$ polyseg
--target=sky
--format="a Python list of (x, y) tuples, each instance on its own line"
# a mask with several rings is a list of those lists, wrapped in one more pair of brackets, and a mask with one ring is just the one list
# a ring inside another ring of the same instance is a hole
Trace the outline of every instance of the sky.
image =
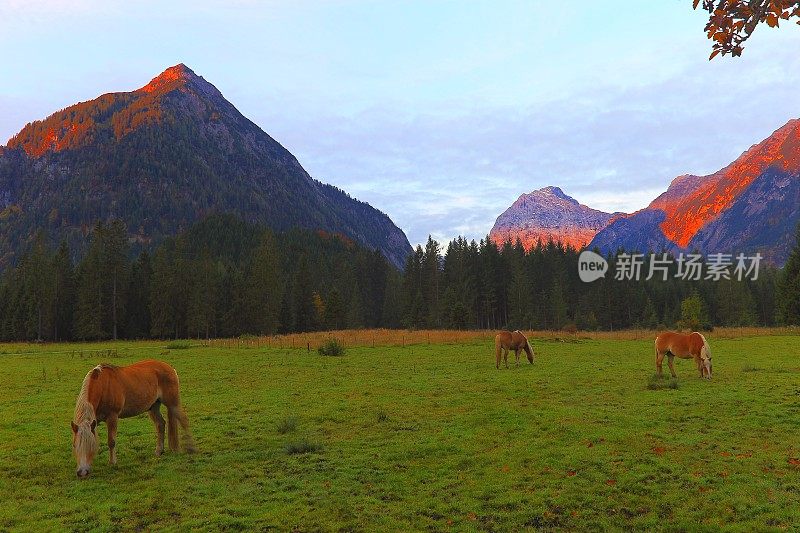
[(0, 131), (0, 145), (30, 121), (44, 118), (58, 109), (108, 92), (136, 90), (167, 67), (182, 62), (216, 86), (239, 110), (292, 152), (313, 177), (337, 186), (388, 214), (416, 246), (431, 236), (443, 243), (459, 235), (480, 240), (490, 231), (495, 219), (523, 193), (554, 184), (581, 202), (597, 209), (630, 212), (644, 207), (680, 174), (712, 174), (800, 113), (800, 28), (791, 23), (779, 29), (759, 28), (746, 45), (743, 57), (707, 59), (712, 48), (704, 33), (705, 13), (691, 9), (691, 0), (461, 1), (297, 0), (155, 1), (147, 0), (0, 0)]

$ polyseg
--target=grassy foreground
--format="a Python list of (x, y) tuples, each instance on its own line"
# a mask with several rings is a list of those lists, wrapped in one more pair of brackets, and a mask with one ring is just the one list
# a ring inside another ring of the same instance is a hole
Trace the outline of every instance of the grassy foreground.
[[(710, 334), (715, 380), (700, 381), (691, 361), (677, 361), (678, 387), (649, 388), (654, 370), (652, 340), (535, 339), (536, 363), (496, 372), (490, 342), (349, 349), (344, 357), (324, 357), (304, 349), (196, 347), (168, 351), (154, 343), (102, 345), (0, 346), (0, 530), (182, 530), (186, 529), (283, 530), (518, 530), (542, 528), (703, 530), (726, 526), (739, 530), (790, 529), (800, 516), (800, 337), (780, 336), (716, 339)], [(185, 405), (200, 452), (194, 455), (170, 453), (154, 458), (154, 430), (146, 414), (119, 422), (117, 467), (108, 466), (105, 426), (100, 427), (101, 451), (90, 479), (76, 480), (69, 423), (82, 377), (101, 359), (119, 365), (150, 357), (164, 359), (178, 370)]]

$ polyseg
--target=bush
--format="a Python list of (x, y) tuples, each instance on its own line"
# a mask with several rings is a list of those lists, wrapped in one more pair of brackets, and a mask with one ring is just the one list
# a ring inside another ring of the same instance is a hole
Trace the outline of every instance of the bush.
[(325, 356), (340, 356), (344, 355), (345, 351), (343, 345), (339, 341), (334, 338), (331, 338), (321, 345), (318, 349), (319, 354)]
[(290, 455), (312, 453), (322, 450), (322, 446), (317, 443), (314, 443), (304, 439), (299, 441), (288, 443), (285, 448), (286, 453)]
[(186, 340), (176, 340), (167, 344), (166, 349), (187, 349), (191, 347), (190, 341)]
[(563, 332), (571, 334), (576, 334), (578, 330), (577, 325), (574, 323), (569, 323), (565, 325), (564, 325), (562, 329), (562, 333)]
[(277, 425), (277, 432), (280, 434), (285, 434), (291, 432), (295, 430), (297, 426), (297, 418), (293, 416), (289, 416), (280, 421)]

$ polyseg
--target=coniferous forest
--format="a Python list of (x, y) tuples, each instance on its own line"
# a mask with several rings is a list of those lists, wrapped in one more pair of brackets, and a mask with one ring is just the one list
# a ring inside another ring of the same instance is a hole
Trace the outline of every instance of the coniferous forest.
[(614, 278), (615, 262), (611, 257), (608, 275), (592, 283), (581, 282), (577, 273), (578, 251), (549, 242), (526, 252), (520, 244), (498, 246), (486, 238), (479, 242), (456, 239), (444, 247), (432, 239), (409, 256), (403, 272), (395, 270), (379, 252), (365, 249), (343, 236), (299, 229), (277, 234), (228, 215), (213, 215), (150, 251), (132, 258), (127, 228), (118, 220), (98, 224), (89, 234), (80, 258), (66, 243), (52, 244), (44, 233), (38, 234), (18, 263), (0, 275), (0, 341), (47, 341), (155, 338), (207, 338), (360, 328), (498, 329), (607, 330), (685, 326), (689, 314), (692, 326), (765, 326), (800, 323), (800, 292), (800, 257), (796, 250), (783, 272), (762, 264), (757, 280), (686, 281), (675, 277), (672, 270), (667, 281), (619, 281)]

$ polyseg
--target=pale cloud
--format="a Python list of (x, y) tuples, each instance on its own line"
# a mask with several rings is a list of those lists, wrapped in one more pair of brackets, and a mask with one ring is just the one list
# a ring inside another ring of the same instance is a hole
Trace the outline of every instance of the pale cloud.
[[(649, 204), (650, 202), (664, 191), (664, 186), (631, 191), (617, 190), (606, 190), (594, 192), (584, 192), (579, 194), (575, 194), (576, 200), (595, 209), (611, 213), (616, 212), (623, 212), (630, 213), (638, 210)], [(570, 190), (565, 192), (570, 195)]]
[[(687, 173), (706, 174), (718, 170), (800, 112), (800, 60), (789, 47), (776, 54), (780, 70), (754, 52), (746, 72), (697, 62), (670, 76), (620, 90), (613, 80), (568, 94), (561, 99), (523, 106), (487, 106), (458, 111), (447, 109), (431, 113), (395, 106), (374, 108), (353, 116), (320, 113), (300, 119), (271, 114), (253, 118), (260, 124), (269, 124), (271, 133), (293, 151), (313, 176), (341, 187), (387, 213), (407, 233), (412, 243), (424, 243), (430, 233), (445, 242), (460, 234), (477, 240), (488, 233), (496, 217), (524, 192), (555, 184), (586, 205), (609, 212), (631, 212), (642, 208), (664, 191), (674, 177)], [(764, 102), (780, 103), (765, 107)]]
[[(607, 211), (632, 211), (644, 207), (680, 173), (713, 173), (800, 112), (800, 35), (791, 27), (775, 32), (759, 30), (741, 59), (706, 61), (710, 46), (702, 31), (704, 17), (684, 2), (661, 3), (614, 0), (563, 6), (557, 18), (550, 17), (546, 2), (374, 2), (367, 0), (209, 0), (161, 2), (154, 0), (0, 0), (0, 45), (10, 50), (0, 67), (0, 137), (7, 138), (29, 121), (43, 118), (59, 108), (109, 91), (137, 89), (165, 67), (182, 61), (216, 85), (235, 106), (296, 155), (312, 176), (340, 187), (388, 214), (408, 235), (412, 243), (424, 243), (429, 234), (444, 242), (458, 235), (478, 239), (486, 235), (496, 219), (520, 194), (555, 184), (586, 205)], [(658, 28), (641, 22), (654, 15), (663, 23)], [(598, 24), (611, 11), (618, 15)]]

